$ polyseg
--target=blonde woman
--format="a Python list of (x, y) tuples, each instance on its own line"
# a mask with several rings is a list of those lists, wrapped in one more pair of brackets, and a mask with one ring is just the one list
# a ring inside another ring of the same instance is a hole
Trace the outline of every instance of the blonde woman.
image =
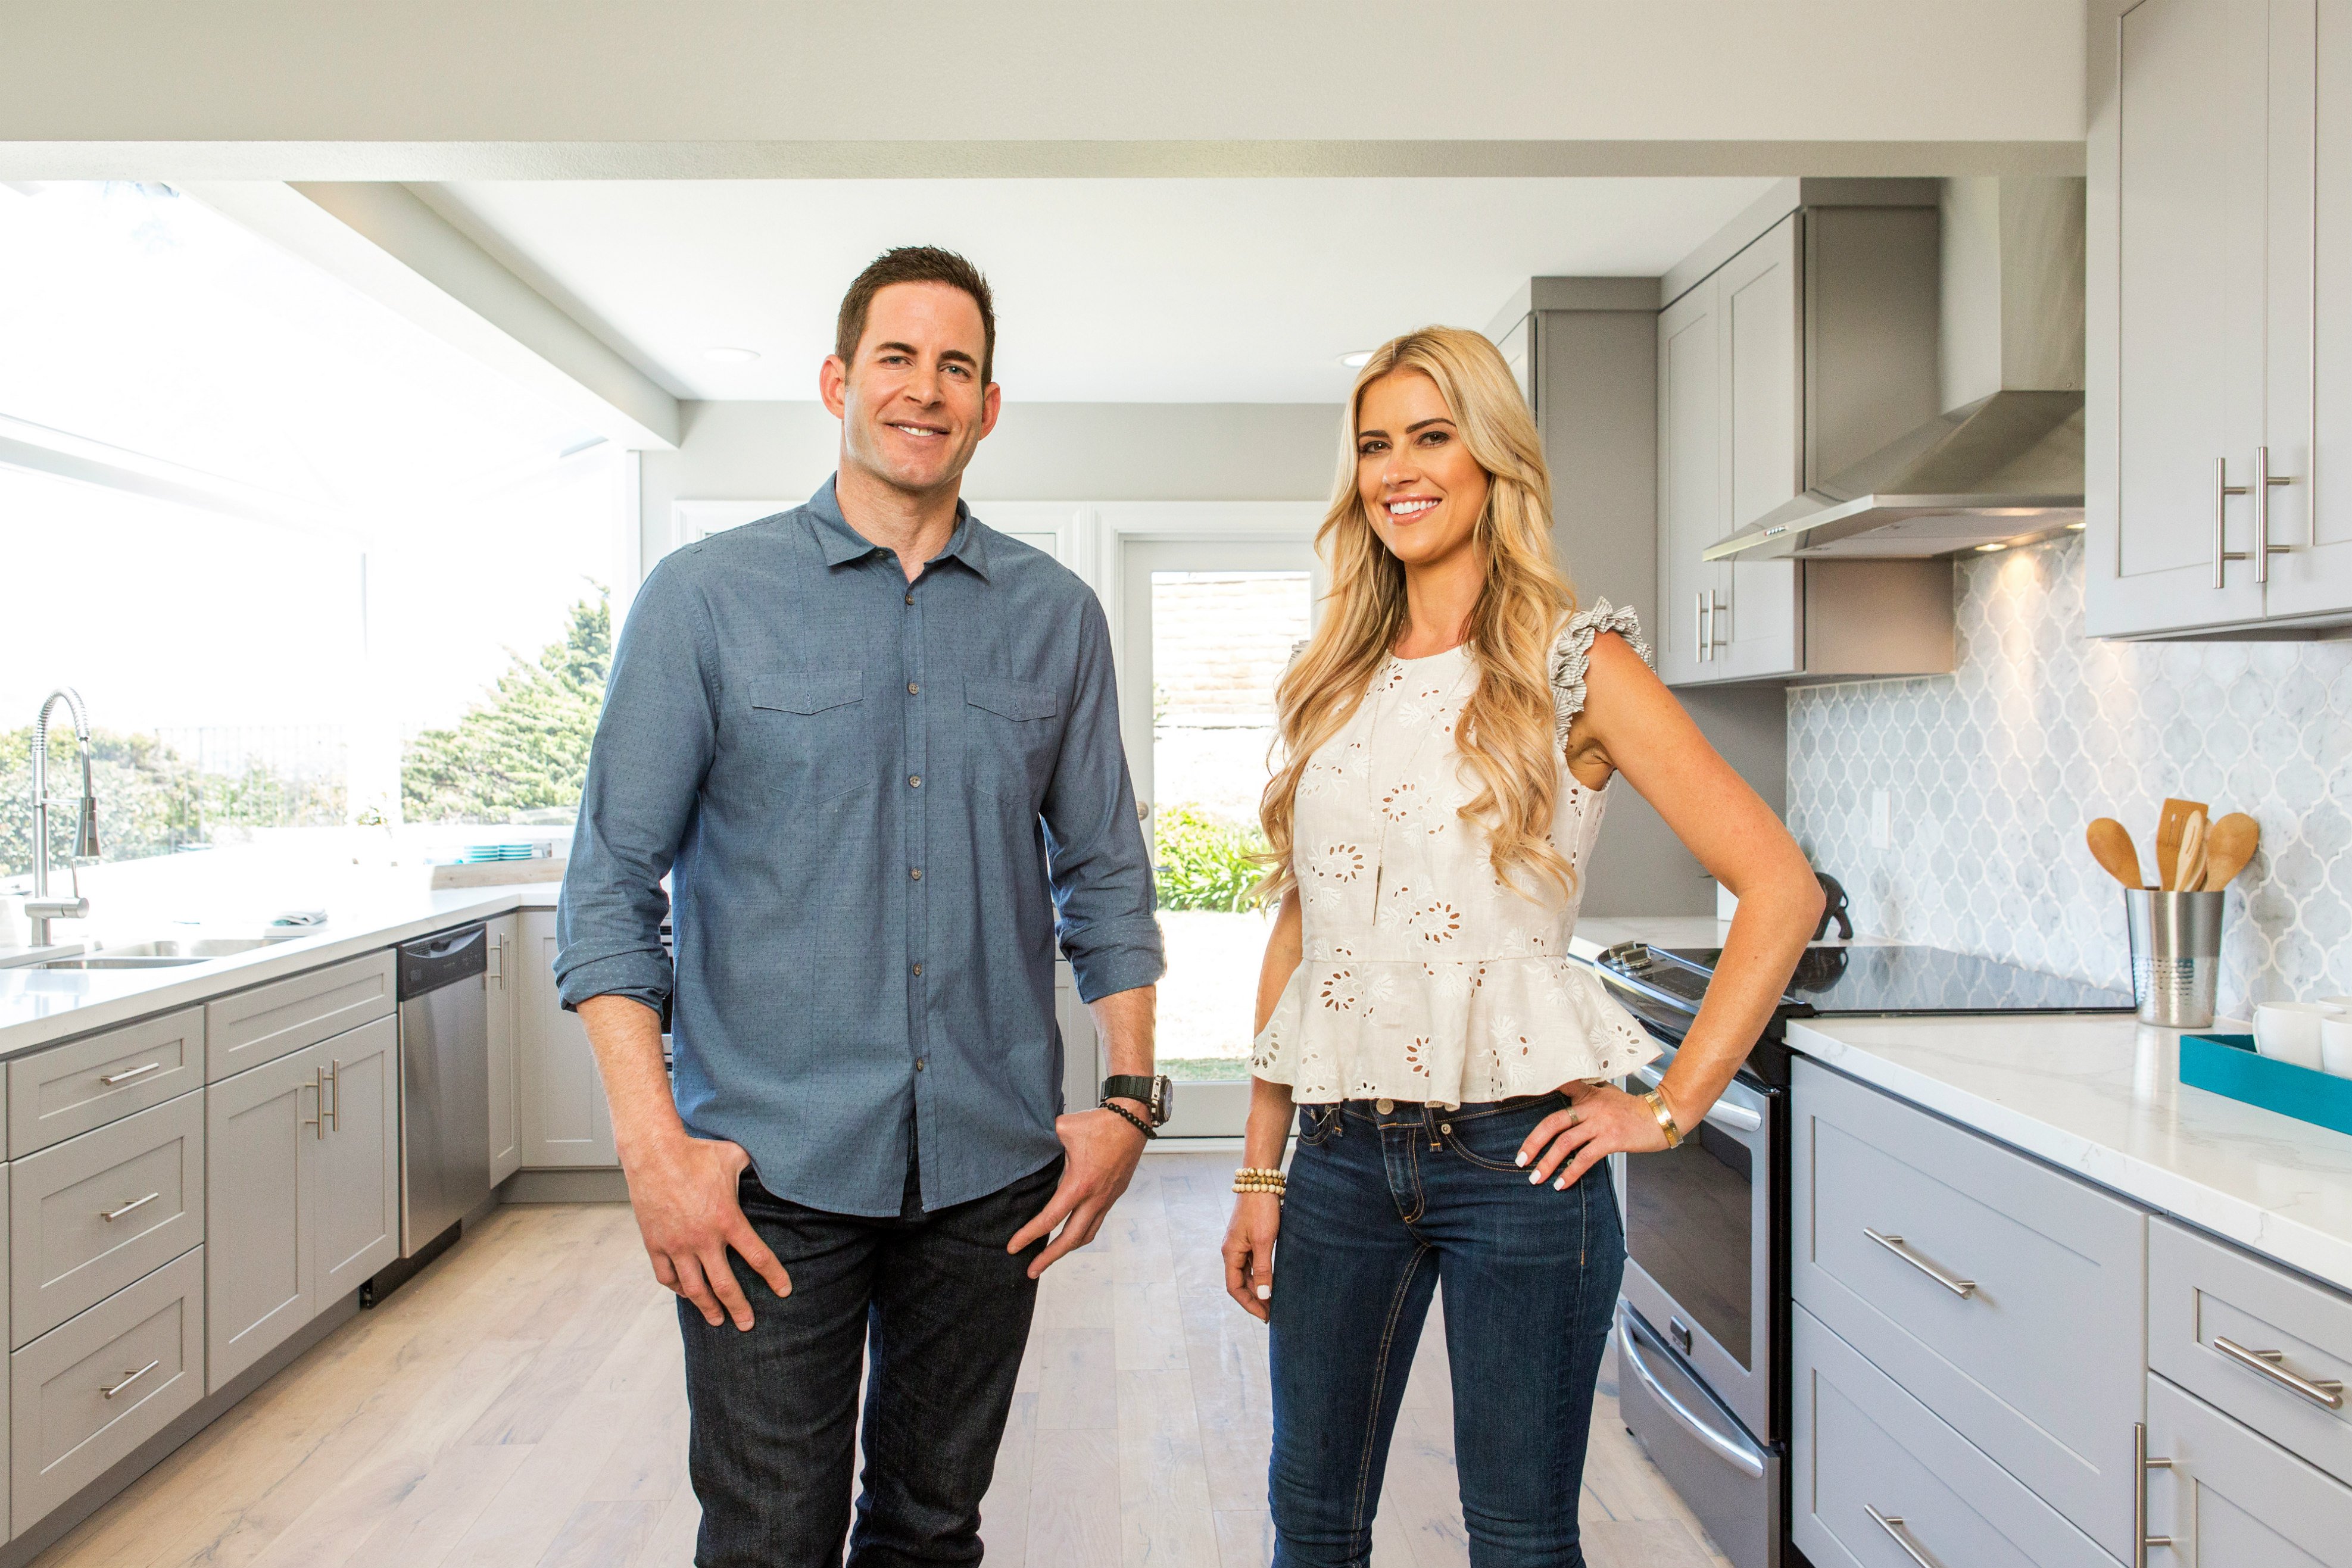
[[(1333, 575), (1327, 615), (1279, 686), (1281, 765), (1262, 802), (1279, 910), (1261, 971), (1245, 1162), (1223, 1250), (1229, 1292), (1270, 1326), (1275, 1437), (1269, 1484), (1277, 1568), (1364, 1564), (1389, 1442), (1432, 1291), (1443, 1281), (1462, 1506), (1474, 1568), (1578, 1568), (1578, 1498), (1594, 1387), (1623, 1264), (1622, 1233), (1605, 1155), (1664, 1150), (1696, 1125), (1733, 1075), (1790, 975), (1822, 905), (1818, 883), (1780, 821), (1715, 752), (1648, 668), (1634, 615), (1601, 601), (1581, 614), (1550, 549), (1549, 479), (1530, 414), (1495, 347), (1475, 332), (1433, 327), (1388, 342), (1365, 365), (1349, 397), (1341, 477), (1317, 542)], [(1569, 957), (1569, 941), (1610, 783), (1622, 772), (1740, 902), (1711, 991), (1658, 1093), (1635, 1097), (1607, 1082), (1659, 1054), (1637, 1023)], [(1295, 1113), (1300, 1145), (1286, 1178), (1278, 1169)]]

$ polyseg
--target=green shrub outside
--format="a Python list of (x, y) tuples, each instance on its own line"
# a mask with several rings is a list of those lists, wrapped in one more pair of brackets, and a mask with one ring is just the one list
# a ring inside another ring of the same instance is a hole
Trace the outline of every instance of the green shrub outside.
[(1239, 824), (1213, 816), (1189, 802), (1160, 810), (1155, 820), (1159, 862), (1156, 868), (1159, 905), (1161, 909), (1238, 912), (1254, 907), (1250, 893), (1264, 873), (1261, 857), (1270, 852), (1268, 842), (1256, 826)]

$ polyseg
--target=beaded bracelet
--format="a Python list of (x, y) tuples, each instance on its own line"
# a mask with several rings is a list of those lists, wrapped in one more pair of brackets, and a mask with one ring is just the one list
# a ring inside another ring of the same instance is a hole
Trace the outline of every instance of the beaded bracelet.
[(1243, 1167), (1235, 1172), (1232, 1190), (1236, 1193), (1266, 1192), (1282, 1197), (1286, 1192), (1286, 1176), (1279, 1169)]

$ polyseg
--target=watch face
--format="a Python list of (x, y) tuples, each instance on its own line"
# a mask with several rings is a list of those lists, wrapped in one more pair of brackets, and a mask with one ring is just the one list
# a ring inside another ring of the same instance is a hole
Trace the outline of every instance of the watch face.
[(1172, 1115), (1173, 1101), (1173, 1082), (1163, 1075), (1154, 1081), (1153, 1121), (1155, 1125), (1164, 1125)]

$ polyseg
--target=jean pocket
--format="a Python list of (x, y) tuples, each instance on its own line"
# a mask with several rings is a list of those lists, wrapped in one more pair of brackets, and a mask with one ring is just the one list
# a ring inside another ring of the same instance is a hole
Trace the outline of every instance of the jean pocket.
[(1544, 1118), (1565, 1107), (1568, 1102), (1551, 1094), (1532, 1099), (1525, 1105), (1440, 1123), (1441, 1137), (1449, 1150), (1472, 1166), (1523, 1176), (1526, 1168), (1517, 1164), (1517, 1155), (1528, 1136)]
[(1318, 1146), (1328, 1141), (1339, 1129), (1343, 1109), (1339, 1103), (1301, 1105), (1298, 1109), (1297, 1143), (1303, 1147)]

